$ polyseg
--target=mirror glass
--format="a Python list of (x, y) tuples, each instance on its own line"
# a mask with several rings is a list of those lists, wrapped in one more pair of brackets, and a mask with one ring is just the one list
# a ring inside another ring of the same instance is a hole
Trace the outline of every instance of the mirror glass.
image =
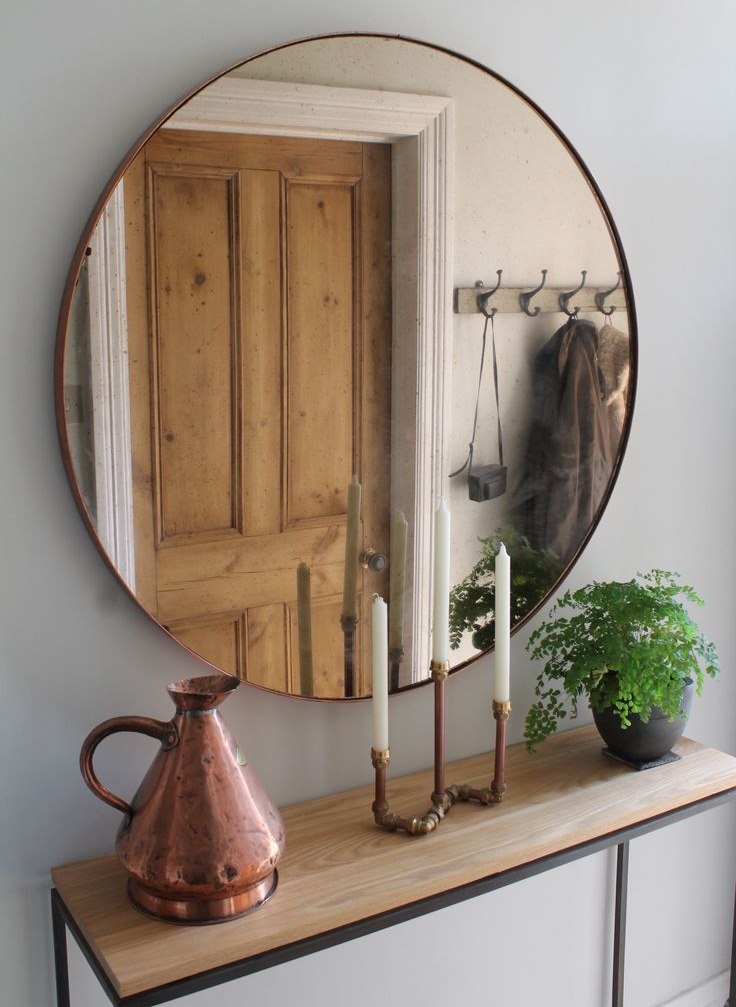
[[(450, 665), (456, 669), (493, 646), (494, 604), (493, 558), (502, 540), (512, 559), (512, 626), (517, 627), (545, 601), (587, 541), (611, 492), (628, 432), (634, 388), (635, 330), (628, 276), (616, 233), (595, 185), (563, 136), (534, 105), (488, 70), (431, 45), (392, 37), (360, 35), (307, 39), (253, 58), (203, 87), (153, 130), (112, 180), (75, 257), (62, 313), (56, 389), (62, 447), (76, 498), (103, 554), (132, 595), (174, 638), (215, 666), (267, 689), (319, 698), (352, 698), (371, 693), (370, 599), (376, 593), (388, 600), (392, 690), (429, 679), (434, 514), (442, 497), (451, 513)], [(522, 307), (519, 296), (541, 286), (545, 285)]]

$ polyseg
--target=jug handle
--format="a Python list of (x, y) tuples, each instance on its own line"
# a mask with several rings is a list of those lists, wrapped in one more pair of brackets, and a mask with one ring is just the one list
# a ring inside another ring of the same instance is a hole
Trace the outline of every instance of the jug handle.
[(133, 810), (127, 802), (115, 795), (100, 783), (93, 769), (92, 761), (94, 753), (99, 743), (112, 734), (122, 732), (132, 732), (141, 733), (159, 740), (163, 750), (167, 751), (176, 747), (179, 739), (175, 724), (171, 722), (164, 722), (141, 716), (126, 716), (113, 718), (103, 722), (93, 729), (85, 740), (80, 753), (80, 768), (84, 781), (93, 793), (110, 806), (132, 816)]

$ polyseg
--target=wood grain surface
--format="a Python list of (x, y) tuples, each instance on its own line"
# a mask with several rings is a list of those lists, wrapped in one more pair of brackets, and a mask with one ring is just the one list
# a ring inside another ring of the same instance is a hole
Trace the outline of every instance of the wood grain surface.
[[(311, 569), (314, 696), (344, 698), (344, 638), (340, 623), (344, 572), (347, 487), (355, 474), (363, 484), (361, 547), (389, 551), (391, 346), (391, 150), (389, 145), (178, 130), (157, 133), (125, 176), (132, 447), (137, 587), (140, 581), (142, 603), (173, 635), (206, 660), (254, 684), (282, 692), (299, 692), (298, 648), (294, 646), (297, 566), (304, 561)], [(369, 694), (370, 634), (357, 632), (357, 695)], [(386, 594), (388, 574), (359, 571), (359, 608), (374, 590)]]
[[(535, 756), (528, 756), (522, 746), (510, 747), (507, 758), (508, 793), (504, 804), (487, 808), (471, 804), (457, 804), (436, 833), (421, 838), (382, 831), (373, 824), (371, 812), (372, 786), (286, 807), (287, 851), (279, 867), (280, 881), (272, 900), (249, 917), (209, 927), (176, 927), (145, 918), (127, 902), (124, 872), (113, 855), (54, 868), (53, 881), (119, 995), (128, 996), (211, 969), (288, 945), (537, 860), (736, 787), (736, 758), (683, 738), (675, 749), (684, 757), (676, 763), (639, 773), (603, 757), (596, 729), (588, 727), (554, 736)], [(391, 808), (404, 815), (423, 814), (428, 808), (433, 774), (428, 770), (388, 782)], [(486, 786), (491, 776), (491, 757), (487, 753), (447, 766), (447, 782)]]

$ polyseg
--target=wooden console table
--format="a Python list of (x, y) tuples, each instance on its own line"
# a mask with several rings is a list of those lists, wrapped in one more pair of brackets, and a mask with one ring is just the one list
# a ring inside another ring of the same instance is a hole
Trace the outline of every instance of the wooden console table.
[[(458, 803), (436, 833), (423, 837), (387, 833), (374, 826), (371, 813), (372, 788), (366, 787), (289, 807), (284, 811), (288, 848), (279, 868), (279, 885), (271, 901), (250, 916), (205, 928), (169, 925), (142, 916), (127, 900), (124, 872), (113, 855), (54, 868), (52, 902), (58, 1006), (70, 1007), (66, 944), (67, 928), (76, 940), (113, 1005), (149, 1007), (294, 959), (507, 885), (612, 846), (618, 846), (613, 993), (613, 1007), (622, 1006), (628, 843), (633, 838), (736, 797), (736, 758), (683, 738), (676, 749), (683, 757), (676, 763), (638, 773), (602, 756), (598, 733), (590, 726), (555, 736), (532, 758), (519, 745), (509, 749), (507, 763), (508, 794), (504, 804), (487, 808)], [(391, 808), (403, 814), (423, 814), (433, 783), (431, 770), (388, 781)], [(447, 767), (447, 781), (486, 786), (492, 771), (488, 754), (457, 762)], [(730, 1003), (736, 1007), (736, 969), (732, 967)]]

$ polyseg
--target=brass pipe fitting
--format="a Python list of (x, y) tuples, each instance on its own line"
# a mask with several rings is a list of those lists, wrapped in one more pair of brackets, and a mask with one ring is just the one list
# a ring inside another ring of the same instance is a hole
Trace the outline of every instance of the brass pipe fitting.
[(413, 817), (406, 819), (396, 817), (396, 823), (395, 828), (402, 829), (411, 835), (425, 835), (436, 830), (443, 816), (436, 808), (431, 808), (421, 817)]
[(390, 811), (388, 804), (378, 805), (374, 803), (373, 810), (375, 823), (388, 831), (404, 830), (411, 835), (425, 835), (435, 830), (438, 826), (444, 815), (439, 809), (433, 807), (422, 817), (403, 818)]
[(501, 702), (493, 700), (492, 705), (493, 715), (496, 720), (508, 721), (512, 707), (510, 701)]
[(375, 823), (381, 827), (389, 831), (395, 831), (398, 826), (398, 816), (390, 812), (389, 806), (386, 804), (378, 806), (374, 803), (373, 807), (374, 819)]
[(446, 680), (449, 673), (449, 662), (438, 662), (431, 659), (430, 663), (431, 679), (436, 682)]
[(463, 802), (476, 801), (485, 806), (487, 806), (493, 803), (498, 803), (494, 799), (492, 789), (490, 788), (476, 789), (467, 784), (461, 785), (453, 785), (448, 788), (448, 793), (454, 795), (454, 800), (458, 800)]
[(495, 780), (493, 780), (491, 784), (492, 803), (501, 803), (504, 798), (506, 790), (506, 786), (505, 782), (500, 783)]
[(431, 799), (433, 808), (440, 812), (442, 818), (449, 810), (454, 802), (450, 796), (447, 790), (440, 793), (434, 791), (431, 795)]

